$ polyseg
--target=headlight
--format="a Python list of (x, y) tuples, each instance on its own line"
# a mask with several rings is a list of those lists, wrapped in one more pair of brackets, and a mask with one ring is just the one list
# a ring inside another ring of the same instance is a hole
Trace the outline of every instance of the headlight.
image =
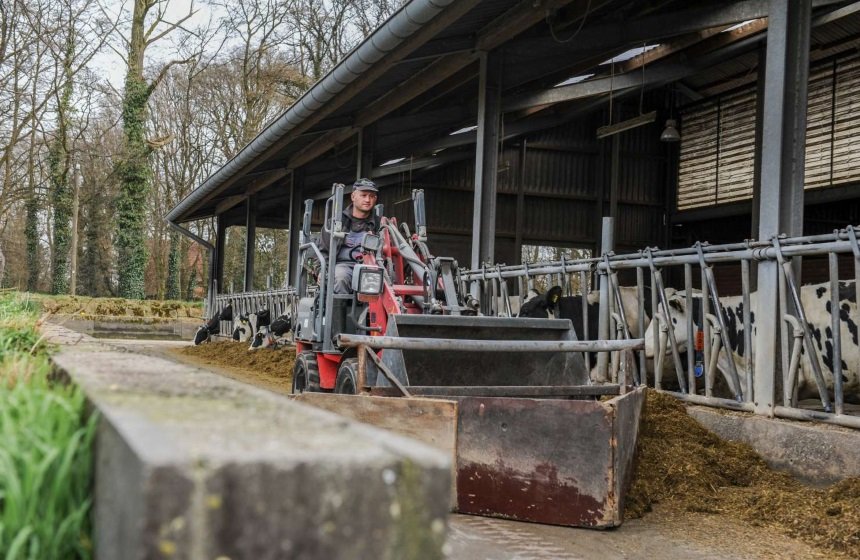
[(358, 292), (363, 295), (378, 295), (382, 293), (383, 276), (382, 271), (378, 269), (374, 270), (375, 269), (362, 268), (359, 272), (359, 283)]

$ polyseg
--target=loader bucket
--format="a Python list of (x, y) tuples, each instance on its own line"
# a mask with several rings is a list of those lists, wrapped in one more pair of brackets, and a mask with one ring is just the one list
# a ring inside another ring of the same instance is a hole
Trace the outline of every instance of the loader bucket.
[[(516, 352), (479, 350), (467, 351), (411, 349), (407, 350), (385, 349), (381, 359), (405, 386), (510, 386), (585, 385), (590, 383), (587, 369), (580, 353), (523, 351)], [(386, 336), (428, 339), (454, 339), (500, 341), (558, 341), (577, 340), (569, 319), (547, 319), (398, 314), (390, 316)], [(376, 386), (390, 385), (383, 375), (376, 377)]]
[(443, 398), (370, 396), (361, 398), (343, 395), (304, 393), (293, 397), (300, 401), (419, 440), (452, 456), (452, 509), (461, 513), (574, 527), (607, 528), (622, 525), (626, 497), (632, 477), (641, 413), (645, 397), (644, 388), (639, 388), (606, 401), (550, 398), (447, 397)]

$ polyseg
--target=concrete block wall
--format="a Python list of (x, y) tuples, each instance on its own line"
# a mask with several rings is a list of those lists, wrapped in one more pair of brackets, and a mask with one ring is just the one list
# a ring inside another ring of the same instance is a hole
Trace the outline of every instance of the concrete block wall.
[(92, 342), (62, 349), (54, 363), (83, 388), (101, 417), (97, 440), (94, 514), (96, 557), (102, 559), (188, 558), (193, 559), (426, 559), (441, 558), (449, 506), (450, 458), (429, 446), (230, 380), (166, 360), (121, 351)]

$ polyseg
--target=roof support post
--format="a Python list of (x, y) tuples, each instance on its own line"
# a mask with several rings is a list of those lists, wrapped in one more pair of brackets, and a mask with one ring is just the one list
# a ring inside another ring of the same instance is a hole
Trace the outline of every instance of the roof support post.
[(287, 283), (299, 278), (298, 270), (301, 265), (299, 261), (300, 245), (300, 233), (302, 226), (303, 204), (302, 198), (304, 182), (304, 170), (301, 168), (292, 170), (291, 177), (290, 216), (289, 220), (290, 224), (288, 241), (289, 245), (288, 256), (287, 260), (288, 264), (287, 269), (290, 275)]
[(612, 136), (611, 153), (610, 191), (609, 216), (616, 220), (619, 218), (618, 213), (620, 162), (620, 134), (616, 134)]
[(257, 195), (252, 195), (246, 199), (246, 232), (245, 255), (244, 278), (244, 291), (249, 292), (254, 290), (254, 275), (256, 244), (256, 223), (257, 201)]
[(370, 178), (373, 168), (373, 156), (375, 144), (375, 125), (370, 125), (361, 128), (358, 133), (357, 163), (356, 176), (356, 180), (364, 177)]
[(214, 269), (214, 276), (216, 288), (215, 295), (226, 293), (224, 282), (224, 268), (226, 237), (226, 231), (227, 227), (224, 215), (218, 215), (216, 225), (216, 241), (214, 255), (215, 266)]
[(477, 139), (475, 155), (475, 168), (471, 265), (473, 269), (486, 262), (493, 262), (496, 218), (496, 192), (501, 95), (501, 57), (499, 53), (489, 53), (485, 51), (479, 54), (480, 68), (479, 72), (478, 117)]
[[(763, 132), (759, 226), (759, 238), (766, 241), (781, 233), (794, 236), (802, 234), (807, 85), (809, 64), (809, 49), (812, 0), (770, 0), (765, 77), (765, 92), (763, 108)], [(777, 335), (779, 323), (779, 264), (775, 261), (760, 261), (758, 265), (758, 310), (755, 365), (754, 404), (756, 413), (772, 416), (775, 398)]]
[(517, 194), (516, 207), (515, 230), (515, 247), (514, 264), (522, 264), (522, 255), (524, 216), (525, 194), (526, 169), (527, 153), (527, 139), (523, 138), (521, 142), (519, 154), (519, 175), (517, 181)]
[[(758, 62), (756, 90), (755, 144), (754, 151), (754, 168), (751, 219), (751, 230), (750, 239), (757, 238), (759, 231), (759, 218), (761, 211), (762, 150), (764, 121), (764, 101), (766, 97), (765, 84), (767, 46), (763, 42), (758, 49)], [(757, 284), (757, 268), (753, 266), (750, 270), (750, 281), (751, 289), (755, 291)]]

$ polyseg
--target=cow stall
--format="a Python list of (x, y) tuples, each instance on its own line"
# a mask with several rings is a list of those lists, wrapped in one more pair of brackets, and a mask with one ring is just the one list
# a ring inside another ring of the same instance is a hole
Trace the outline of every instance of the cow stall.
[[(572, 319), (580, 339), (645, 337), (646, 347), (634, 357), (628, 352), (616, 352), (605, 362), (593, 362), (592, 381), (623, 383), (626, 375), (636, 383), (674, 392), (680, 399), (704, 405), (757, 412), (756, 402), (770, 402), (767, 416), (822, 422), (860, 428), (858, 411), (850, 406), (858, 401), (860, 365), (858, 346), (857, 280), (860, 275), (860, 249), (857, 230), (852, 226), (830, 234), (716, 245), (697, 243), (693, 247), (668, 250), (649, 248), (619, 256), (608, 251), (598, 258), (488, 267), (462, 272), (460, 281), (474, 285), (482, 296), (483, 312), (492, 315), (512, 314), (512, 300), (522, 306), (535, 277), (553, 279), (562, 289), (562, 297), (541, 307), (544, 313)], [(754, 280), (756, 269), (766, 261), (779, 266), (778, 307), (770, 317), (767, 309), (762, 309)], [(802, 259), (827, 259), (828, 281), (804, 286), (797, 280)], [(717, 266), (738, 268), (743, 293), (728, 298), (720, 294), (713, 268)], [(579, 286), (587, 286), (586, 277), (597, 276), (601, 292), (571, 294), (571, 276), (580, 278)], [(768, 352), (762, 337), (777, 336), (777, 353)], [(853, 261), (853, 275), (840, 272), (840, 259)], [(620, 287), (618, 277), (635, 275), (635, 286)], [(683, 280), (675, 287), (665, 280), (669, 275)]]

